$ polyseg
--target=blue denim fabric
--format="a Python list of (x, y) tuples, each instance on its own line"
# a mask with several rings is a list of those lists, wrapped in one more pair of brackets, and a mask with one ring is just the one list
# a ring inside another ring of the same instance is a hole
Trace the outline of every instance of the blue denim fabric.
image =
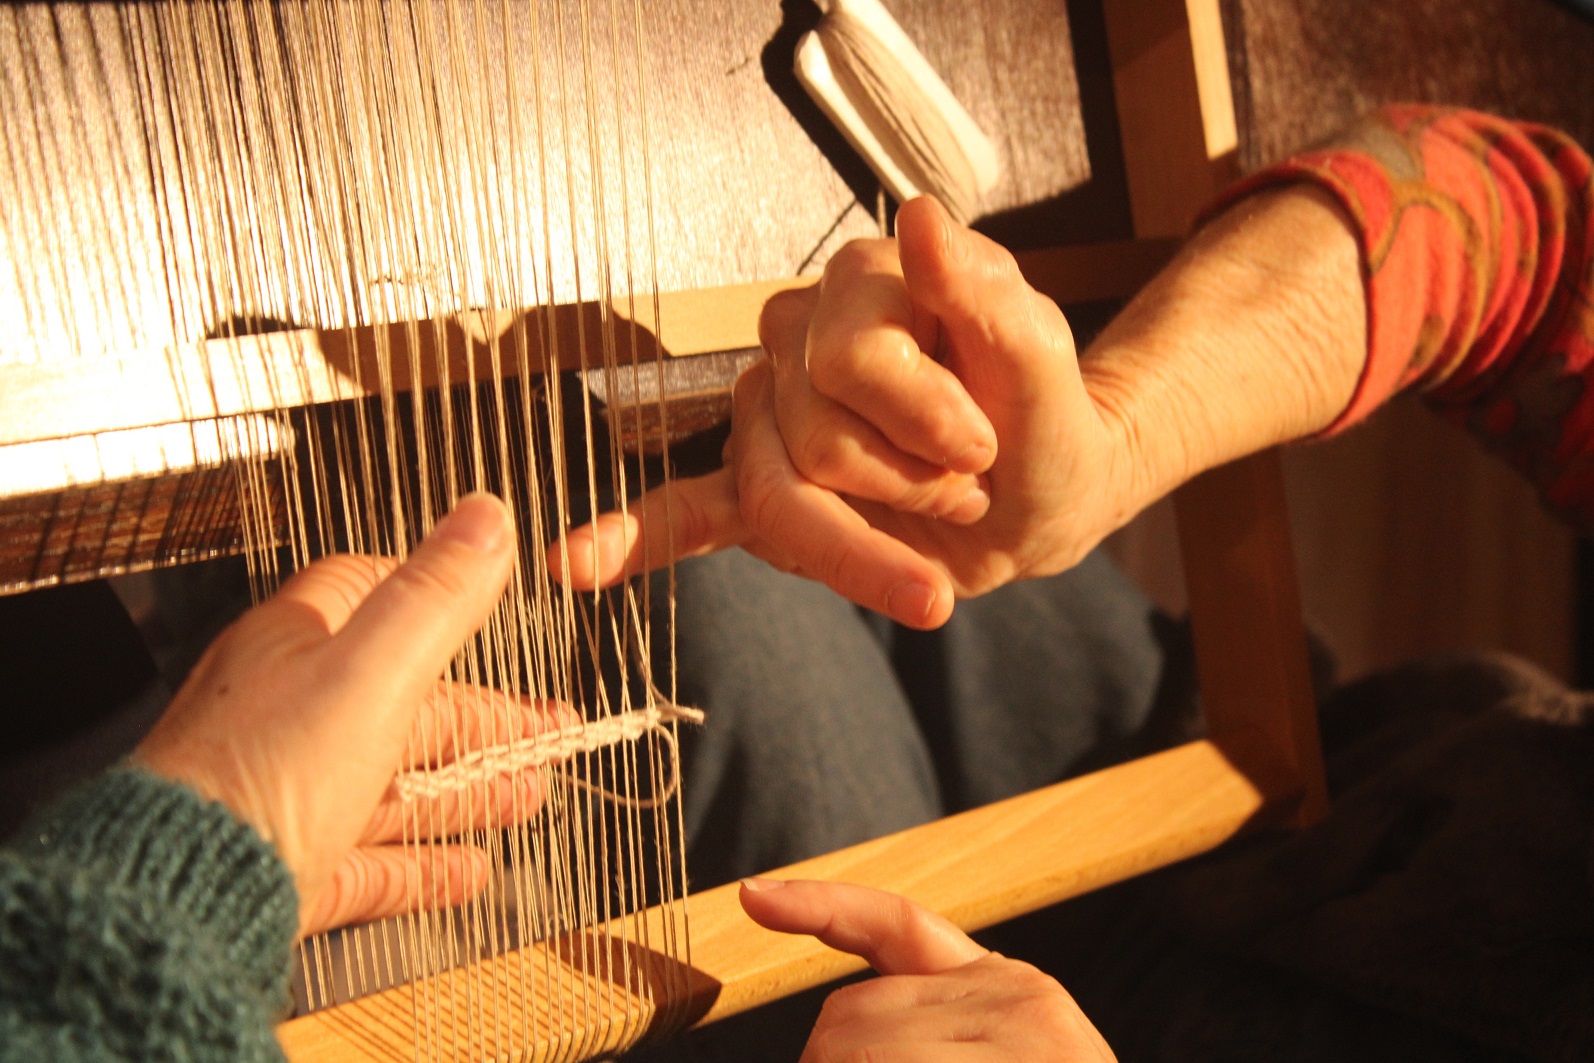
[(1162, 678), (1166, 625), (1150, 602), (1099, 553), (1064, 575), (1016, 585), (958, 605), (950, 622), (937, 632), (914, 632), (853, 606), (819, 584), (777, 572), (738, 550), (684, 563), (677, 572), (678, 698), (707, 711), (708, 723), (685, 740), (685, 809), (689, 866), (697, 888), (753, 874), (1063, 779), (1105, 747), (1139, 733), (1149, 716)]
[[(696, 890), (743, 877), (1044, 785), (1161, 742), (1160, 726), (1189, 704), (1189, 692), (1176, 676), (1189, 662), (1182, 628), (1172, 624), (1100, 553), (1061, 576), (1016, 585), (958, 605), (950, 622), (937, 632), (914, 632), (857, 608), (818, 584), (777, 572), (738, 550), (683, 563), (677, 573), (678, 698), (708, 711), (707, 723), (683, 741), (687, 864)], [(797, 1060), (829, 986), (629, 1055), (634, 1062)]]

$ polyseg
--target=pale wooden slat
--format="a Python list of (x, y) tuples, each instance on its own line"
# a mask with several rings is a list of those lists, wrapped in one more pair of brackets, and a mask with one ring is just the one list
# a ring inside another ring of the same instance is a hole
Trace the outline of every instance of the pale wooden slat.
[[(659, 294), (656, 309), (650, 296), (616, 300), (607, 318), (596, 304), (490, 315), (474, 312), (433, 320), (342, 330), (298, 330), (210, 341), (176, 352), (131, 352), (119, 360), (71, 357), (0, 367), (0, 446), (253, 413), (378, 394), (379, 359), (392, 366), (397, 390), (411, 388), (410, 357), (419, 360), (422, 386), (434, 386), (443, 380), (490, 379), (496, 370), (512, 376), (523, 368), (509, 361), (495, 369), (487, 337), (524, 329), (525, 342), (496, 344), (501, 360), (522, 346), (533, 355), (532, 370), (541, 371), (550, 334), (557, 344), (557, 364), (568, 369), (602, 362), (605, 341), (627, 362), (634, 345), (643, 359), (652, 358), (655, 313), (664, 351), (678, 357), (758, 346), (757, 321), (762, 306), (774, 292), (813, 283), (810, 276)], [(1171, 243), (1130, 241), (1023, 253), (1021, 261), (1043, 292), (1063, 304), (1127, 298), (1169, 258)]]
[[(1298, 785), (1271, 753), (1271, 743), (1253, 733), (1237, 732), (1218, 742), (1197, 742), (772, 872), (775, 877), (849, 881), (902, 893), (972, 931), (1209, 850), (1243, 830), (1290, 814)], [(630, 944), (639, 936), (632, 925), (614, 931), (610, 946), (631, 956), (637, 973), (622, 987), (607, 989), (593, 974), (569, 970), (556, 949), (540, 947), (443, 976), (445, 987), (486, 1001), (498, 993), (507, 1007), (523, 1003), (513, 971), (558, 967), (564, 980), (606, 1006), (582, 1010), (590, 1049), (611, 1051), (650, 1024), (644, 983), (658, 994), (674, 981), (678, 1023), (712, 1021), (858, 970), (862, 962), (805, 937), (776, 934), (757, 927), (740, 911), (735, 884), (692, 896), (687, 903), (691, 942), (691, 970)], [(408, 1020), (415, 988), (403, 987), (285, 1023), (278, 1035), (292, 1063), (410, 1059)], [(654, 910), (647, 917), (656, 941), (670, 913)]]
[(1114, 71), (1114, 88), (1135, 233), (1141, 237), (1182, 237), (1199, 211), (1238, 172), (1235, 152), (1236, 130), (1218, 0), (1106, 0), (1103, 5)]
[[(397, 365), (396, 386), (408, 386), (408, 352), (419, 347), (423, 382), (436, 384), (435, 359), (443, 353), (449, 380), (520, 371), (509, 355), (520, 343), (501, 343), (496, 369), (491, 348), (477, 339), (504, 327), (524, 327), (527, 347), (536, 352), (550, 318), (536, 313), (490, 321), (482, 315), (347, 332), (300, 331), (211, 342), (178, 358), (131, 356), (116, 367), (87, 359), (0, 368), (0, 441), (0, 501), (0, 593), (130, 571), (242, 549), (235, 500), (225, 493), (227, 462), (278, 430), (269, 420), (244, 431), (234, 419), (209, 420), (208, 413), (239, 414), (371, 394), (380, 350)], [(757, 351), (757, 316), (768, 296), (781, 289), (812, 283), (812, 278), (789, 279), (660, 296), (657, 324), (671, 358), (661, 405), (654, 372), (593, 378), (627, 449), (655, 452), (664, 439), (727, 420), (736, 368)], [(1153, 275), (1174, 251), (1173, 241), (1149, 240), (1021, 253), (1016, 257), (1034, 285), (1064, 305), (1124, 298)], [(561, 308), (551, 316), (563, 366), (581, 364), (581, 330), (599, 352), (606, 326), (594, 303), (581, 309)], [(652, 359), (654, 303), (621, 305), (607, 328), (622, 361), (630, 360), (633, 317), (638, 358)], [(221, 487), (197, 493), (189, 487), (214, 481)], [(743, 352), (744, 357), (704, 356), (720, 351)]]

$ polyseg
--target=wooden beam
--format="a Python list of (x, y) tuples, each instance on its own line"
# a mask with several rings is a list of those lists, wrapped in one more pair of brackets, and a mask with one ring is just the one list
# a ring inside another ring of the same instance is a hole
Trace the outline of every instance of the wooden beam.
[(1140, 237), (1185, 237), (1198, 211), (1238, 174), (1236, 154), (1237, 135), (1218, 0), (1104, 0), (1103, 6), (1114, 74), (1114, 89), (1135, 233)]
[[(601, 362), (605, 342), (621, 364), (654, 358), (655, 327), (669, 357), (663, 375), (651, 372), (588, 375), (626, 449), (642, 453), (727, 420), (734, 377), (758, 351), (757, 319), (772, 293), (814, 282), (802, 277), (663, 295), (634, 304), (625, 299), (605, 315), (596, 304), (493, 316), (474, 313), (430, 321), (352, 330), (302, 330), (208, 342), (174, 354), (132, 355), (113, 365), (87, 358), (0, 367), (0, 594), (239, 551), (245, 542), (228, 470), (243, 453), (263, 457), (294, 446), (286, 428), (263, 414), (276, 410), (377, 394), (387, 364), (394, 389), (503, 376), (541, 369), (551, 348), (566, 369)], [(1063, 305), (1125, 299), (1172, 257), (1174, 241), (1149, 240), (1025, 252), (1016, 256), (1033, 285)]]
[[(386, 378), (397, 391), (542, 370), (551, 363), (570, 370), (603, 365), (606, 349), (623, 364), (653, 359), (657, 346), (670, 356), (683, 357), (758, 346), (757, 320), (764, 303), (775, 292), (814, 283), (814, 277), (793, 278), (687, 291), (613, 300), (606, 312), (598, 302), (522, 311), (470, 312), (434, 319), (346, 329), (303, 329), (206, 341), (173, 351), (131, 352), (117, 359), (70, 357), (0, 367), (0, 447), (145, 427), (267, 412), (379, 394)], [(1020, 260), (1042, 291), (1063, 304), (1128, 298), (1171, 256), (1172, 244), (1153, 239), (1024, 253)]]
[(1208, 472), (1182, 488), (1176, 498), (1178, 529), (1186, 573), (1203, 706), (1210, 732), (1218, 735), (1251, 728), (1266, 734), (1302, 786), (1302, 800), (1290, 823), (1302, 827), (1323, 818), (1328, 808), (1317, 717), (1279, 455), (1274, 449)]
[[(805, 937), (777, 934), (755, 926), (740, 909), (734, 884), (691, 896), (682, 909), (655, 908), (640, 916), (296, 1019), (279, 1027), (278, 1037), (291, 1063), (349, 1063), (413, 1059), (415, 1030), (426, 1031), (434, 1058), (580, 1058), (620, 1050), (642, 1037), (722, 1018), (858, 970), (863, 962)], [(771, 872), (776, 877), (848, 881), (902, 893), (973, 931), (1209, 850), (1243, 831), (1291, 814), (1297, 795), (1295, 781), (1260, 734), (1237, 731), (1220, 740), (1193, 743)], [(690, 963), (669, 959), (644, 943), (661, 939), (679, 924), (691, 928)], [(576, 953), (615, 959), (613, 964), (573, 964)], [(455, 1026), (462, 1031), (460, 1044), (448, 1043)], [(581, 1031), (565, 1029), (573, 1015)], [(517, 1016), (509, 1025), (494, 1015)]]

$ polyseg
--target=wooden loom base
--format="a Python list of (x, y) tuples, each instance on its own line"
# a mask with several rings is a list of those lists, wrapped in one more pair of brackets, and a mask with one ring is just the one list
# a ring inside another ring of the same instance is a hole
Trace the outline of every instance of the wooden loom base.
[[(291, 1063), (459, 1059), (581, 1059), (625, 1048), (643, 1038), (723, 1018), (859, 970), (863, 962), (805, 937), (776, 934), (754, 925), (740, 909), (736, 883), (692, 895), (684, 904), (691, 940), (689, 966), (637, 943), (664, 940), (680, 920), (680, 910), (657, 908), (626, 920), (302, 1017), (279, 1026), (279, 1039)], [(773, 877), (848, 881), (900, 892), (972, 931), (1209, 850), (1248, 828), (1279, 823), (1292, 813), (1301, 787), (1257, 731), (1246, 731), (1173, 749), (775, 871)], [(440, 1041), (417, 1054), (417, 1033)], [(445, 1033), (467, 1031), (451, 1048)], [(586, 971), (578, 970), (571, 957), (587, 957)], [(603, 967), (627, 973), (603, 977)]]

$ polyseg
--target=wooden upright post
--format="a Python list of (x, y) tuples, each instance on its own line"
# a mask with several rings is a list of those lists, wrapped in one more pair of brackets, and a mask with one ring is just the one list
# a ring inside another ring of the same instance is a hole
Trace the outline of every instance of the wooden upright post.
[[(1290, 822), (1302, 826), (1324, 816), (1327, 802), (1315, 708), (1282, 476), (1277, 452), (1269, 451), (1204, 474), (1174, 495), (1205, 715), (1213, 739), (1248, 729), (1261, 732), (1300, 781), (1301, 801)], [(1218, 0), (1104, 0), (1123, 155), (1137, 237), (1185, 236), (1198, 213), (1238, 172), (1237, 135)]]

